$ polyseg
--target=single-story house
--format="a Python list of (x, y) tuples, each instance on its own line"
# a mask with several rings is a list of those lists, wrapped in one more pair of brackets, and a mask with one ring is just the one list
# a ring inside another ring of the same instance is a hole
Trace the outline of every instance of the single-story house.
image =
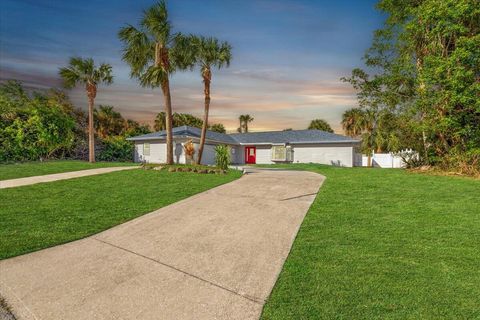
[[(257, 132), (225, 134), (211, 131), (207, 131), (206, 140), (201, 164), (215, 164), (215, 145), (227, 145), (231, 147), (232, 164), (259, 164), (290, 163), (315, 163), (351, 167), (361, 163), (361, 154), (359, 150), (360, 141), (349, 137), (317, 130), (292, 130), (286, 131)], [(126, 139), (135, 142), (135, 151), (134, 158), (136, 162), (157, 163), (166, 163), (166, 131), (157, 132), (133, 137)], [(183, 145), (189, 141), (193, 141), (196, 151), (198, 149), (201, 132), (199, 128), (184, 126), (173, 128), (174, 154), (174, 162), (182, 164), (187, 162)]]

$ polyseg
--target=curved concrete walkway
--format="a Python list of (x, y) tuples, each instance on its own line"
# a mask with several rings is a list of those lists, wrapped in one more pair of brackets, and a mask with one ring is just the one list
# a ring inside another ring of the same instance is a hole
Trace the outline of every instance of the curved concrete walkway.
[(250, 319), (258, 319), (264, 303), (273, 287), (302, 221), (324, 178), (316, 173), (297, 171), (273, 171), (249, 169), (249, 173), (241, 179), (194, 196), (88, 238), (0, 262), (0, 293), (4, 296), (20, 319)]
[(108, 173), (118, 171), (134, 169), (139, 168), (139, 166), (128, 166), (124, 167), (111, 167), (91, 169), (52, 174), (36, 176), (13, 179), (5, 180), (0, 181), (0, 189), (16, 187), (41, 183), (75, 178), (93, 175)]

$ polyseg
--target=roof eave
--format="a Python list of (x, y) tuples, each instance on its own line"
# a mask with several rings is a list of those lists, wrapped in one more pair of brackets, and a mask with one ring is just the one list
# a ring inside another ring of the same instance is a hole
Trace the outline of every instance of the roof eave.
[(325, 144), (346, 143), (359, 143), (362, 141), (358, 140), (343, 140), (339, 141), (302, 141), (282, 142), (252, 142), (246, 143), (244, 142), (238, 143), (243, 146), (246, 145), (269, 145), (290, 144)]

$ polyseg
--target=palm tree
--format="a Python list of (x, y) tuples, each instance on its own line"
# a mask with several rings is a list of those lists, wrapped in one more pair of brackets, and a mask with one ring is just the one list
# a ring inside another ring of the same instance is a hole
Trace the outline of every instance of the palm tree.
[(119, 112), (115, 111), (112, 106), (108, 106), (100, 105), (98, 109), (94, 108), (94, 125), (98, 135), (104, 138), (108, 136), (115, 135), (120, 135), (125, 128), (126, 124), (126, 121)]
[(94, 137), (94, 128), (93, 117), (94, 101), (96, 97), (98, 84), (109, 84), (113, 83), (112, 68), (109, 64), (102, 64), (98, 67), (96, 67), (93, 58), (84, 59), (77, 57), (72, 57), (69, 62), (68, 66), (60, 69), (59, 73), (63, 80), (65, 87), (71, 89), (80, 83), (85, 85), (88, 101), (88, 123), (89, 145), (89, 162), (95, 162)]
[(162, 131), (166, 129), (166, 119), (165, 112), (161, 112), (159, 113), (158, 113), (154, 121), (154, 130), (157, 131)]
[(376, 148), (378, 140), (377, 123), (377, 115), (375, 111), (371, 109), (367, 109), (363, 111), (359, 120), (363, 132), (362, 136), (362, 140), (363, 148), (366, 152), (368, 157), (368, 161), (367, 166), (370, 167), (373, 165), (371, 159), (373, 151)]
[(168, 14), (165, 1), (159, 1), (151, 7), (143, 12), (143, 16), (140, 22), (139, 28), (129, 25), (122, 28), (119, 32), (119, 38), (124, 43), (123, 54), (123, 60), (129, 64), (131, 68), (131, 77), (137, 78), (143, 87), (161, 87), (164, 98), (165, 108), (165, 127), (167, 135), (167, 164), (173, 164), (172, 117), (172, 109), (169, 79), (170, 75), (178, 69), (185, 69), (190, 66), (183, 62), (189, 60), (184, 57), (189, 51), (185, 50), (187, 43), (186, 38), (180, 34), (176, 34), (172, 33), (172, 27), (168, 18)]
[(363, 115), (364, 111), (359, 108), (354, 108), (347, 110), (342, 114), (342, 120), (341, 124), (347, 136), (356, 137), (360, 136), (363, 130)]
[(332, 133), (334, 132), (330, 125), (325, 120), (321, 119), (315, 119), (311, 121), (309, 126), (308, 129), (311, 130), (320, 130)]
[(211, 99), (210, 96), (210, 88), (212, 77), (212, 67), (216, 67), (219, 69), (225, 66), (228, 67), (232, 56), (231, 51), (231, 46), (226, 42), (219, 42), (216, 38), (199, 36), (192, 36), (190, 40), (191, 42), (191, 49), (193, 50), (195, 62), (199, 66), (204, 85), (204, 115), (200, 141), (197, 159), (197, 164), (201, 163), (208, 125), (209, 108)]
[(254, 119), (254, 118), (247, 114), (245, 115), (240, 115), (239, 118), (240, 126), (237, 130), (238, 132), (243, 133), (248, 133), (248, 123), (253, 121)]

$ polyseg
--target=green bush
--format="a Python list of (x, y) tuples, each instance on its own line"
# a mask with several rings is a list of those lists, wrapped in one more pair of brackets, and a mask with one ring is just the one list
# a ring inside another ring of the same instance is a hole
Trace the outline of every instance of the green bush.
[(108, 137), (101, 141), (97, 155), (97, 160), (102, 161), (133, 161), (134, 146), (132, 142), (128, 141), (122, 136), (114, 136), (112, 137)]
[(73, 116), (64, 110), (63, 106), (54, 101), (50, 101), (47, 96), (36, 94), (31, 97), (25, 93), (18, 82), (8, 82), (0, 87), (0, 162), (51, 159), (63, 157), (73, 149), (75, 124)]
[(219, 145), (215, 147), (216, 156), (215, 154), (215, 160), (217, 167), (218, 167), (224, 170), (227, 170), (229, 165), (231, 161), (230, 147), (226, 145)]

